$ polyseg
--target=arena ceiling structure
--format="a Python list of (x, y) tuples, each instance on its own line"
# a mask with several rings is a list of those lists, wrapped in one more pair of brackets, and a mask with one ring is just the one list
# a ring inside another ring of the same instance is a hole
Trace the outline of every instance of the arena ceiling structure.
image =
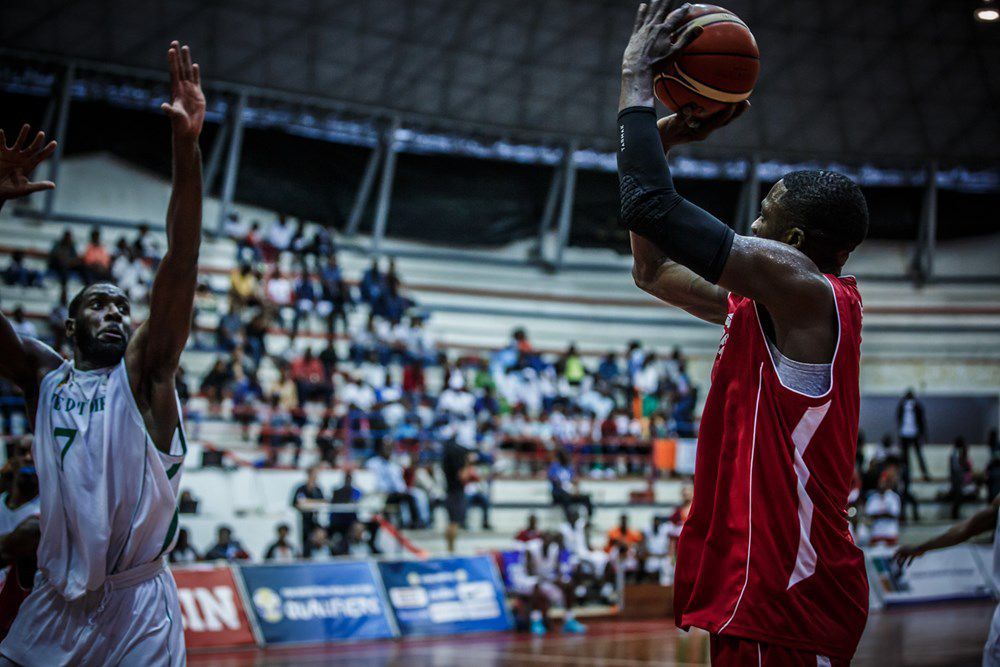
[[(631, 0), (39, 0), (2, 3), (0, 26), (0, 90), (50, 99), (43, 125), (62, 137), (69, 100), (104, 98), (126, 108), (155, 109), (165, 93), (163, 62), (170, 39), (189, 42), (205, 73), (211, 120), (219, 126), (205, 166), (209, 187), (217, 180), (225, 205), (242, 196), (255, 157), (240, 147), (244, 127), (273, 128), (296, 136), (361, 147), (369, 154), (338, 153), (346, 188), (339, 201), (301, 207), (301, 215), (341, 219), (347, 231), (365, 230), (368, 217), (376, 240), (384, 234), (392, 199), (394, 232), (425, 229), (428, 221), (444, 221), (461, 207), (449, 192), (435, 205), (419, 181), (407, 185), (406, 170), (436, 168), (404, 156), (392, 195), (396, 154), (432, 153), (494, 159), (547, 168), (540, 192), (537, 172), (519, 195), (513, 175), (496, 175), (494, 188), (507, 186), (510, 200), (522, 197), (521, 208), (493, 211), (489, 218), (497, 239), (557, 229), (559, 255), (585, 228), (606, 229), (614, 217), (612, 181), (620, 61), (638, 3)], [(974, 20), (975, 0), (726, 0), (725, 6), (740, 15), (753, 30), (761, 52), (761, 76), (748, 115), (707, 142), (680, 148), (675, 175), (695, 179), (720, 179), (736, 183), (724, 202), (714, 193), (701, 205), (737, 211), (735, 227), (745, 229), (755, 212), (758, 188), (794, 164), (837, 165), (867, 186), (928, 187), (1000, 193), (1000, 26)], [(918, 193), (881, 218), (904, 217), (899, 234), (934, 239), (936, 193)], [(407, 209), (407, 186), (424, 200)], [(260, 204), (297, 212), (293, 201)], [(600, 185), (585, 170), (604, 171)], [(471, 187), (454, 179), (453, 190)]]

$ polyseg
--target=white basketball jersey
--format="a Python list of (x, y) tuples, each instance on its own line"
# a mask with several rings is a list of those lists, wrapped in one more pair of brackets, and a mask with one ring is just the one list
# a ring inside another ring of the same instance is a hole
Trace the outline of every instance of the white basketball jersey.
[(177, 500), (181, 467), (186, 448), (181, 424), (173, 436), (169, 455), (159, 452), (151, 440), (130, 388), (124, 359), (115, 367), (79, 372), (69, 360), (43, 378), (40, 389), (33, 449), (39, 479), (42, 534), (37, 558), (42, 575), (66, 598), (72, 600), (102, 587), (107, 576), (156, 560), (172, 546), (178, 528)]

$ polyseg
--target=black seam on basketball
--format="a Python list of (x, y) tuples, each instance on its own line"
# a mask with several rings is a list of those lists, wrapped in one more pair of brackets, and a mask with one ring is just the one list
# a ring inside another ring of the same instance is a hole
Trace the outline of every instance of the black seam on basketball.
[(735, 53), (707, 52), (699, 52), (693, 53), (685, 51), (682, 56), (684, 59), (701, 56), (721, 56), (746, 59), (759, 60), (759, 56)]
[[(712, 84), (707, 83), (684, 71), (682, 75), (719, 92), (734, 95), (750, 95), (753, 91), (753, 87), (749, 90), (730, 90), (722, 88)], [(674, 79), (687, 88), (707, 99), (711, 99), (715, 101), (720, 101), (703, 94), (681, 78), (670, 75), (663, 75), (667, 78)], [(675, 65), (675, 67), (680, 74), (680, 68)]]

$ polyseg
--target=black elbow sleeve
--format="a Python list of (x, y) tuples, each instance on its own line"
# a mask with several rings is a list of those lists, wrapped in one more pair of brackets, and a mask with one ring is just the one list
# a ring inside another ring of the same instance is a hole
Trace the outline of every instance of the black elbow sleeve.
[(719, 279), (729, 255), (735, 235), (733, 230), (707, 212), (687, 201), (675, 191), (660, 141), (653, 110), (648, 107), (632, 107), (619, 113), (619, 145), (618, 158), (620, 195), (620, 216), (622, 224), (631, 231), (651, 241), (672, 260), (683, 265), (713, 283)]

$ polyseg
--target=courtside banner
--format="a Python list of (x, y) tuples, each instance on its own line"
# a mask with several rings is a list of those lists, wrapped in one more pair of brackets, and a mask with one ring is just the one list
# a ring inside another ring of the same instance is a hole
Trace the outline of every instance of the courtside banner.
[(446, 558), (417, 561), (379, 562), (378, 566), (402, 635), (431, 635), (510, 630), (511, 621), (505, 602), (503, 587), (492, 558), (487, 555), (463, 558)]
[(239, 570), (246, 588), (249, 605), (253, 610), (265, 644), (320, 642), (394, 637), (397, 633), (384, 592), (371, 561), (345, 561), (324, 563), (304, 563), (276, 565), (240, 566)]
[(179, 601), (182, 615), (186, 646), (191, 649), (248, 646), (255, 644), (254, 636), (231, 569), (227, 566), (195, 565), (171, 570), (177, 585)]
[(973, 551), (967, 544), (946, 549), (928, 552), (914, 560), (912, 564), (902, 569), (892, 560), (893, 549), (875, 548), (866, 551), (870, 585), (886, 605), (954, 600), (991, 598), (993, 591), (981, 568)]

